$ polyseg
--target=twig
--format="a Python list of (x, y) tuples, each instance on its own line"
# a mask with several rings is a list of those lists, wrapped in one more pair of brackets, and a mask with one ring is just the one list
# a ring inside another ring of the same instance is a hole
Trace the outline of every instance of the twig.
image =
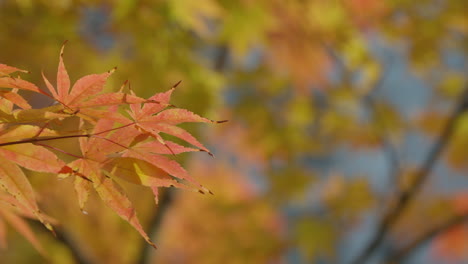
[(418, 192), (432, 170), (436, 162), (443, 150), (449, 142), (452, 136), (459, 118), (466, 110), (468, 106), (468, 88), (466, 88), (459, 103), (451, 115), (442, 133), (430, 151), (425, 161), (418, 172), (415, 176), (413, 184), (408, 189), (401, 191), (394, 204), (383, 218), (379, 225), (375, 234), (363, 251), (355, 260), (350, 263), (354, 264), (364, 264), (382, 242), (384, 238), (406, 208), (410, 201)]
[(388, 259), (388, 263), (402, 263), (413, 253), (419, 248), (429, 242), (438, 235), (448, 230), (453, 227), (460, 225), (468, 221), (468, 213), (461, 215), (457, 215), (451, 218), (447, 221), (436, 226), (416, 239), (411, 243), (402, 249), (397, 251), (391, 255), (390, 255)]

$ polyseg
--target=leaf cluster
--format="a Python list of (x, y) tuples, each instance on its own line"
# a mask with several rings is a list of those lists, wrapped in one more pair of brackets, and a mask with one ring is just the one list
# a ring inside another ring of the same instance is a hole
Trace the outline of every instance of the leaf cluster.
[[(37, 219), (53, 232), (50, 219), (39, 209), (33, 188), (22, 169), (57, 174), (60, 178), (72, 177), (81, 210), (83, 210), (91, 190), (95, 190), (104, 203), (132, 225), (150, 245), (155, 246), (143, 229), (136, 215), (135, 209), (118, 182), (119, 179), (151, 188), (158, 203), (158, 187), (174, 187), (192, 190), (202, 193), (211, 193), (188, 174), (184, 168), (170, 157), (183, 152), (202, 151), (212, 155), (201, 143), (188, 132), (176, 125), (188, 122), (221, 123), (204, 118), (184, 109), (177, 108), (169, 102), (173, 91), (180, 82), (164, 93), (158, 93), (146, 99), (137, 96), (132, 90), (125, 91), (125, 82), (118, 92), (102, 92), (107, 80), (116, 68), (103, 73), (87, 75), (79, 79), (72, 86), (63, 59), (64, 45), (61, 49), (55, 88), (43, 73), (46, 90), (36, 85), (11, 74), (26, 71), (0, 63), (0, 87), (5, 89), (0, 92), (0, 186), (3, 191), (0, 195), (0, 223), (7, 222), (25, 225), (20, 221), (11, 220), (18, 214)], [(51, 98), (54, 102), (51, 106), (34, 109), (18, 91), (26, 90)], [(66, 140), (76, 144), (79, 149), (76, 153), (71, 153), (62, 148), (51, 145), (56, 140)], [(16, 226), (33, 244), (37, 243), (27, 227)], [(164, 138), (163, 134), (170, 135), (188, 143), (190, 147), (180, 145)], [(63, 123), (69, 121), (77, 123), (78, 130), (73, 131), (65, 131)], [(12, 204), (16, 209), (16, 215), (5, 209)]]

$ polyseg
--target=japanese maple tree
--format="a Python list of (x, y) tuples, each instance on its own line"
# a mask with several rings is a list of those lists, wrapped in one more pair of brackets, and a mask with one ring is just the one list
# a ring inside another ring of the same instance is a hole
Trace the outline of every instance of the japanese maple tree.
[[(170, 103), (171, 94), (180, 82), (167, 92), (155, 94), (148, 99), (140, 98), (131, 91), (125, 92), (125, 83), (118, 92), (108, 93), (102, 91), (107, 79), (116, 69), (99, 74), (93, 74), (82, 77), (72, 85), (63, 60), (64, 45), (61, 49), (55, 88), (43, 73), (46, 89), (11, 74), (26, 71), (0, 63), (0, 87), (5, 88), (0, 91), (0, 185), (4, 192), (0, 192), (0, 226), (3, 231), (4, 221), (10, 223), (32, 243), (38, 250), (42, 250), (34, 236), (19, 216), (23, 216), (37, 219), (53, 232), (50, 218), (39, 209), (33, 189), (22, 168), (34, 171), (57, 174), (61, 177), (73, 177), (80, 208), (84, 207), (90, 192), (93, 188), (105, 204), (133, 226), (150, 245), (155, 246), (141, 226), (131, 202), (115, 179), (122, 179), (133, 183), (151, 187), (157, 204), (158, 187), (174, 187), (192, 190), (202, 193), (211, 193), (188, 174), (186, 170), (170, 157), (183, 152), (200, 151), (211, 153), (187, 131), (177, 126), (181, 123), (190, 122), (219, 123), (224, 121), (214, 121), (204, 118), (184, 109), (177, 108)], [(28, 101), (19, 94), (18, 90), (28, 90), (51, 98), (54, 103), (50, 106), (42, 108), (32, 108)], [(50, 144), (60, 139), (66, 139), (76, 144), (80, 151), (75, 154)], [(65, 131), (61, 124), (67, 119), (77, 124), (78, 129), (73, 131)], [(181, 145), (164, 138), (165, 133), (188, 143), (190, 147)], [(1, 231), (0, 236), (0, 244), (4, 244), (5, 232)]]

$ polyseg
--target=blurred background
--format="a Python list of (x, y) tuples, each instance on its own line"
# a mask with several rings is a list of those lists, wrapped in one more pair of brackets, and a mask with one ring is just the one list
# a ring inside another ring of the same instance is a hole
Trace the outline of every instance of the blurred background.
[[(465, 0), (287, 0), (117, 0), (111, 1), (75, 0), (0, 0), (0, 62), (31, 71), (25, 78), (44, 87), (40, 71), (54, 80), (60, 48), (64, 40), (68, 40), (64, 58), (72, 81), (86, 74), (103, 72), (117, 66), (119, 70), (109, 79), (106, 89), (115, 91), (128, 78), (133, 90), (142, 97), (165, 91), (178, 81), (183, 80), (173, 95), (173, 104), (214, 120), (229, 119), (228, 123), (214, 125), (198, 124), (186, 127), (211, 149), (216, 158), (200, 153), (186, 154), (176, 157), (195, 178), (214, 192), (214, 197), (174, 190), (162, 192), (159, 206), (154, 205), (151, 191), (128, 183), (123, 185), (135, 205), (143, 226), (158, 246), (158, 251), (151, 250), (132, 227), (107, 208), (95, 194), (87, 206), (87, 215), (80, 212), (71, 181), (46, 174), (28, 173), (39, 196), (41, 209), (61, 222), (57, 239), (40, 225), (30, 223), (49, 258), (44, 258), (20, 235), (8, 227), (7, 248), (0, 251), (0, 263), (318, 263), (449, 263), (468, 263), (468, 114), (451, 110), (466, 97), (468, 49), (468, 6)], [(409, 191), (411, 198), (374, 248), (369, 249), (385, 216), (399, 198)], [(44, 98), (29, 97), (37, 107), (45, 106)], [(446, 129), (454, 119), (456, 123), (453, 129)]]

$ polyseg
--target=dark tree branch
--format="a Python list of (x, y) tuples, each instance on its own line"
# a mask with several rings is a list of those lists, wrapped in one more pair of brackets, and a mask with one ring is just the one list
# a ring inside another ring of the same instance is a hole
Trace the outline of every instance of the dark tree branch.
[[(72, 257), (76, 264), (93, 264), (94, 262), (81, 250), (79, 246), (74, 240), (70, 238), (66, 231), (55, 225), (54, 229), (55, 235), (55, 239), (61, 243), (69, 250)], [(29, 219), (28, 222), (30, 225), (35, 227), (35, 228), (43, 230), (52, 236), (54, 235), (48, 230), (39, 222), (36, 220)]]
[(393, 205), (384, 217), (378, 226), (375, 234), (363, 251), (355, 260), (350, 263), (354, 264), (364, 264), (381, 243), (389, 231), (402, 214), (413, 197), (418, 193), (434, 166), (440, 155), (449, 142), (455, 130), (456, 125), (459, 118), (466, 110), (468, 106), (468, 87), (463, 94), (461, 99), (451, 115), (444, 129), (428, 154), (426, 159), (417, 173), (411, 186), (405, 190), (401, 191)]
[(16, 145), (20, 144), (33, 143), (48, 141), (55, 140), (72, 138), (89, 137), (91, 136), (88, 134), (81, 134), (79, 135), (57, 136), (45, 137), (30, 138), (21, 140), (6, 142), (0, 143), (0, 147), (3, 146)]
[[(151, 220), (148, 228), (150, 237), (156, 237), (162, 225), (165, 216), (172, 203), (175, 194), (173, 189), (166, 189), (162, 194), (159, 200), (158, 209), (152, 220)], [(227, 65), (229, 53), (228, 47), (224, 45), (219, 47), (217, 56), (215, 58), (213, 67), (215, 71), (220, 72), (224, 70)], [(139, 258), (136, 263), (141, 264), (149, 264), (151, 260), (152, 254), (154, 250), (149, 244), (145, 244), (142, 248), (140, 253)]]
[(422, 246), (429, 242), (438, 235), (443, 233), (451, 228), (462, 224), (468, 222), (468, 213), (461, 215), (457, 215), (451, 218), (447, 221), (436, 226), (413, 241), (412, 243), (390, 255), (388, 259), (388, 263), (402, 263), (413, 253)]
[(56, 237), (56, 238), (70, 250), (72, 256), (77, 264), (90, 264), (94, 263), (90, 258), (79, 248), (78, 244), (73, 241), (68, 234), (64, 230), (60, 229), (55, 229)]
[[(398, 176), (400, 174), (401, 166), (396, 148), (389, 138), (389, 132), (385, 123), (380, 118), (381, 115), (373, 98), (374, 93), (383, 87), (386, 79), (386, 75), (382, 74), (375, 82), (368, 93), (362, 97), (362, 103), (369, 109), (372, 114), (373, 121), (382, 128), (382, 133), (377, 135), (383, 150), (389, 162), (390, 171), (389, 172), (389, 179), (395, 180)], [(343, 83), (351, 85), (353, 71), (346, 66), (335, 50), (323, 41), (322, 46), (329, 57), (333, 61), (341, 75)], [(383, 72), (385, 72), (385, 68), (390, 66), (385, 66)]]
[(85, 137), (89, 138), (92, 137), (96, 137), (101, 134), (102, 134), (123, 128), (136, 124), (133, 122), (128, 124), (117, 127), (103, 131), (98, 132), (94, 133), (82, 134), (67, 135), (59, 136), (50, 136), (36, 137), (28, 138), (20, 140), (13, 141), (0, 143), (0, 147), (4, 146), (15, 145), (30, 143), (34, 143), (48, 141), (64, 139), (75, 138), (80, 138)]
[[(162, 225), (164, 217), (171, 205), (174, 197), (174, 189), (168, 188), (160, 196), (158, 204), (158, 208), (150, 222), (148, 232), (152, 237), (156, 237)], [(142, 264), (149, 264), (151, 260), (152, 254), (154, 252), (154, 248), (149, 244), (145, 243), (140, 252), (138, 261), (135, 263)]]
[(382, 116), (375, 102), (371, 93), (375, 92), (383, 86), (385, 80), (385, 76), (381, 74), (381, 77), (377, 80), (372, 89), (367, 95), (362, 98), (363, 102), (369, 109), (372, 112), (374, 123), (382, 128), (382, 132), (377, 135), (382, 146), (384, 154), (385, 154), (388, 160), (390, 169), (388, 175), (389, 180), (392, 180), (394, 184), (400, 174), (401, 168), (400, 160), (398, 156), (397, 148), (393, 144), (391, 141), (390, 134), (386, 123), (382, 121), (380, 117)]
[(215, 60), (214, 65), (214, 70), (218, 72), (222, 72), (226, 67), (227, 61), (228, 60), (229, 52), (228, 47), (224, 45), (223, 45), (221, 46), (220, 46), (218, 51), (218, 55)]

